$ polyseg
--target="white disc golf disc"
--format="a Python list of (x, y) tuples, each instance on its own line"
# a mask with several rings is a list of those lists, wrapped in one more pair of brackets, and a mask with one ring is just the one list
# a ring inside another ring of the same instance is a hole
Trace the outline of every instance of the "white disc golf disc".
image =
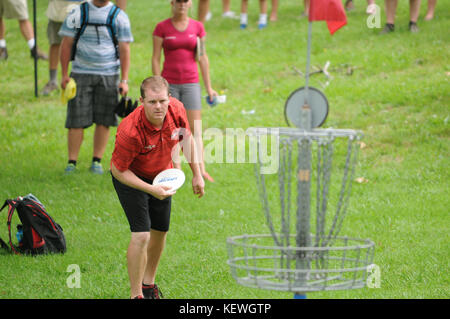
[(180, 188), (184, 183), (185, 181), (185, 175), (183, 171), (179, 169), (173, 168), (172, 168), (160, 172), (154, 179), (153, 181), (153, 185), (163, 185), (171, 187), (172, 190), (176, 190)]

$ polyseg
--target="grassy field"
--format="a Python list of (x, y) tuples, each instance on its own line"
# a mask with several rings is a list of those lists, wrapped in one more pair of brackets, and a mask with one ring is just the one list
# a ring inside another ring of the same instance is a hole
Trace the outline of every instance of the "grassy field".
[[(311, 85), (324, 91), (331, 105), (325, 127), (358, 129), (363, 131), (366, 147), (361, 150), (355, 176), (365, 178), (366, 183), (353, 182), (350, 206), (340, 234), (352, 237), (372, 239), (375, 243), (374, 263), (381, 269), (381, 288), (311, 293), (308, 298), (450, 298), (449, 268), (450, 242), (449, 198), (450, 38), (450, 2), (438, 1), (435, 21), (425, 22), (426, 1), (422, 1), (418, 35), (408, 33), (408, 5), (403, 1), (399, 4), (395, 34), (379, 36), (379, 30), (366, 27), (365, 1), (355, 1), (356, 9), (348, 14), (348, 25), (330, 37), (324, 22), (314, 23), (313, 30), (312, 65), (321, 67), (329, 60), (332, 79), (327, 87), (323, 87), (326, 80), (322, 74), (311, 76)], [(33, 63), (16, 21), (6, 20), (9, 60), (0, 62), (0, 200), (32, 193), (41, 200), (66, 233), (68, 249), (65, 255), (26, 257), (0, 252), (0, 298), (129, 298), (129, 286), (125, 258), (129, 237), (128, 225), (113, 188), (109, 174), (94, 177), (88, 170), (92, 153), (93, 128), (87, 129), (79, 160), (79, 173), (65, 177), (63, 173), (67, 160), (65, 118), (66, 109), (56, 93), (49, 97), (33, 97)], [(235, 283), (227, 265), (226, 238), (235, 235), (268, 233), (256, 186), (252, 164), (212, 163), (207, 166), (216, 183), (207, 183), (205, 198), (195, 199), (189, 184), (190, 175), (187, 168), (188, 183), (174, 195), (171, 225), (167, 245), (159, 269), (157, 281), (167, 298), (291, 298), (292, 294), (241, 287)], [(205, 24), (208, 34), (207, 46), (213, 87), (227, 95), (227, 103), (211, 108), (205, 105), (203, 110), (203, 129), (214, 128), (286, 127), (283, 114), (284, 103), (291, 92), (305, 84), (294, 68), (305, 69), (307, 20), (299, 18), (302, 8), (297, 0), (281, 0), (278, 22), (261, 31), (257, 29), (257, 1), (250, 1), (249, 26), (244, 32), (238, 28), (239, 20), (221, 19), (221, 6), (214, 0), (212, 7), (213, 19)], [(140, 81), (151, 74), (151, 34), (156, 23), (169, 15), (170, 11), (167, 1), (132, 0), (127, 9), (135, 41), (132, 45), (131, 96), (137, 98)], [(38, 44), (47, 51), (45, 1), (38, 1)], [(81, 273), (81, 288), (69, 288), (67, 284), (70, 264), (79, 265)], [(44, 86), (48, 77), (47, 62), (39, 62), (39, 89)], [(109, 166), (115, 133), (114, 128), (103, 162), (104, 169)], [(0, 214), (0, 237), (7, 237), (5, 211)], [(232, 1), (232, 10), (239, 12), (239, 1)]]

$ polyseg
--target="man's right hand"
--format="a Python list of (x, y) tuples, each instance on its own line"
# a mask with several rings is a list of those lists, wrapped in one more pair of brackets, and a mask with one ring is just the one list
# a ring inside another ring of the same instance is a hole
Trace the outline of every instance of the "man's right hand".
[(154, 184), (153, 189), (150, 194), (156, 198), (160, 200), (162, 200), (166, 198), (175, 194), (176, 193), (170, 186), (162, 185), (155, 185)]
[(70, 76), (66, 75), (68, 76), (63, 76), (61, 82), (61, 87), (64, 91), (65, 89), (67, 84), (70, 80)]

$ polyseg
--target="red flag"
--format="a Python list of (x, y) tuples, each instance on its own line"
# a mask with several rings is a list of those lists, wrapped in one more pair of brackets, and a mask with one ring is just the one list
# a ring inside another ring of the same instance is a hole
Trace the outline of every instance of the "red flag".
[(347, 24), (346, 16), (341, 0), (311, 0), (310, 3), (309, 17), (309, 21), (326, 21), (330, 34), (333, 35), (336, 31), (342, 27)]

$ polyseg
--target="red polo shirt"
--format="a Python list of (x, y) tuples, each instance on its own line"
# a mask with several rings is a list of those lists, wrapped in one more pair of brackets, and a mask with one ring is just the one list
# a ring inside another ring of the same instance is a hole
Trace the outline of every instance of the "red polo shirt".
[(116, 135), (115, 147), (112, 156), (111, 163), (120, 171), (130, 170), (138, 176), (152, 180), (160, 171), (173, 167), (172, 158), (172, 150), (178, 142), (182, 140), (184, 135), (191, 134), (185, 110), (183, 104), (176, 99), (171, 97), (162, 128), (160, 129), (155, 128), (148, 120), (145, 115), (144, 107), (142, 105), (122, 120), (118, 127)]

